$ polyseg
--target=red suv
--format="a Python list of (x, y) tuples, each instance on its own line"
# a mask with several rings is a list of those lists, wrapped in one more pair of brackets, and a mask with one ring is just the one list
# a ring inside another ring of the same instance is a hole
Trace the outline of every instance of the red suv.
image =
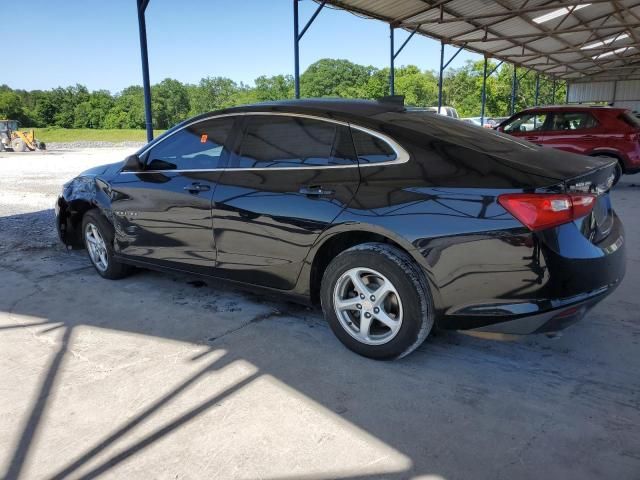
[(633, 115), (630, 110), (621, 108), (575, 105), (564, 105), (529, 108), (514, 115), (500, 124), (496, 130), (522, 138), (530, 142), (584, 155), (611, 157), (618, 160), (621, 172), (629, 174), (640, 172), (640, 120)]

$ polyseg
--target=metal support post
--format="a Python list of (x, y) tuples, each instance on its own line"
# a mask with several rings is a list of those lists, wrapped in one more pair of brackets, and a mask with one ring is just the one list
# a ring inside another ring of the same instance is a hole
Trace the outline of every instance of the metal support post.
[(137, 7), (139, 30), (141, 58), (143, 80), (145, 119), (146, 133), (148, 142), (153, 141), (152, 105), (151, 107), (151, 92), (149, 70), (145, 13), (149, 0), (137, 0)]

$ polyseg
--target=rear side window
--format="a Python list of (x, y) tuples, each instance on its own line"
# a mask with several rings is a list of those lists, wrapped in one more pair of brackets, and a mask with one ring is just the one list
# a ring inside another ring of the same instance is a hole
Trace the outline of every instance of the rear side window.
[(578, 130), (593, 128), (597, 127), (598, 123), (596, 119), (589, 112), (556, 112), (554, 115), (550, 130), (555, 131)]
[(224, 145), (231, 130), (234, 122), (233, 117), (226, 117), (199, 122), (180, 130), (159, 143), (150, 150), (146, 160), (146, 170), (193, 170), (218, 168), (223, 166), (223, 155), (226, 151)]
[(396, 153), (390, 145), (382, 139), (360, 130), (353, 128), (351, 130), (359, 162), (363, 164), (370, 164), (391, 161), (395, 160), (397, 157)]
[(232, 168), (291, 168), (302, 167), (351, 165), (356, 163), (352, 145), (348, 136), (349, 132), (347, 127), (335, 123), (295, 116), (273, 115), (257, 115), (248, 117), (238, 156), (232, 162)]

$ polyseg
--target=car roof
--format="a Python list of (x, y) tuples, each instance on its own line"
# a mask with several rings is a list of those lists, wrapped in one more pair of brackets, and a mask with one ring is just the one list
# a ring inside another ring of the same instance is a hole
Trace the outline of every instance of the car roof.
[(403, 104), (397, 102), (387, 101), (346, 99), (332, 98), (312, 98), (308, 99), (286, 100), (257, 103), (230, 108), (224, 111), (227, 113), (249, 111), (249, 112), (270, 111), (277, 111), (294, 113), (302, 110), (322, 114), (340, 113), (350, 115), (362, 117), (369, 117), (383, 113), (390, 112), (402, 112), (406, 110)]
[(616, 111), (620, 111), (620, 112), (628, 110), (628, 109), (620, 107), (605, 106), (595, 105), (573, 104), (564, 104), (562, 105), (549, 105), (534, 107), (527, 108), (523, 110), (523, 112), (542, 111), (556, 111), (560, 110), (581, 111), (591, 111), (595, 110)]

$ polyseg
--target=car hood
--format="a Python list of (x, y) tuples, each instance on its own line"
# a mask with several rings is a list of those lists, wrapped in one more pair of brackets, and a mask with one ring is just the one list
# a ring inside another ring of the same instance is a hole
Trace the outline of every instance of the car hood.
[(93, 176), (109, 174), (115, 172), (120, 169), (124, 161), (120, 161), (114, 163), (106, 164), (93, 167), (80, 173), (79, 176)]

